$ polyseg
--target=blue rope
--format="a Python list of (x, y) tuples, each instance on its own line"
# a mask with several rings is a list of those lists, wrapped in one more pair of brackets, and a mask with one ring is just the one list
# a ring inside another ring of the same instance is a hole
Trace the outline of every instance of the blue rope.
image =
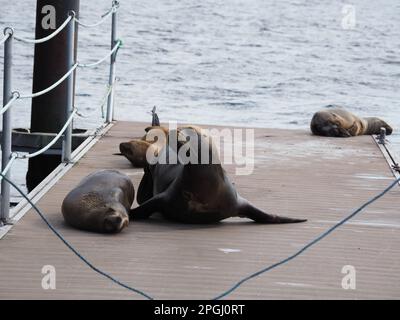
[(256, 272), (246, 277), (239, 281), (233, 286), (213, 299), (217, 300), (222, 298), (230, 294), (240, 286), (247, 281), (258, 276), (292, 260), (304, 252), (312, 246), (323, 239), (340, 226), (355, 216), (361, 211), (368, 206), (380, 198), (393, 188), (396, 184), (400, 183), (400, 178), (398, 178), (382, 192), (371, 199), (365, 203), (348, 216), (333, 226), (296, 252), (296, 253), (278, 262)]
[[(400, 178), (398, 178), (383, 191), (365, 203), (348, 216), (333, 226), (296, 252), (296, 253), (278, 262), (256, 272), (246, 277), (239, 281), (233, 286), (216, 297), (212, 300), (218, 300), (230, 294), (247, 281), (273, 269), (294, 259), (312, 246), (320, 241), (336, 229), (355, 216), (365, 208), (383, 196), (393, 188), (396, 184), (400, 183)], [(60, 240), (79, 258), (92, 269), (96, 272), (111, 280), (118, 285), (136, 293), (150, 300), (154, 299), (142, 291), (129, 286), (121, 282), (93, 265), (65, 240), (61, 234), (53, 227), (36, 206), (24, 193), (21, 189), (1, 173), (0, 175), (18, 191), (32, 206), (47, 225)]]
[(144, 292), (135, 288), (129, 286), (116, 279), (110, 275), (96, 267), (91, 263), (74, 248), (50, 223), (47, 219), (37, 207), (20, 188), (0, 172), (0, 174), (3, 178), (6, 181), (12, 185), (29, 203), (35, 210), (50, 229), (72, 252), (88, 266), (93, 270), (103, 276), (109, 279), (118, 285), (136, 293), (150, 300), (153, 300), (153, 298)]

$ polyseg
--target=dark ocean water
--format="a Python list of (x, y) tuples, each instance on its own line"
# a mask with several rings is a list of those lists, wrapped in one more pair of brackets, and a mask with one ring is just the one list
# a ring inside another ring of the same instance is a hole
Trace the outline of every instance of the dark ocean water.
[[(400, 4), (398, 0), (368, 1), (355, 0), (351, 2), (355, 10), (355, 25), (348, 28), (342, 28), (345, 15), (342, 11), (347, 2), (338, 1), (262, 0), (199, 1), (189, 0), (150, 0), (122, 1), (119, 16), (119, 35), (125, 44), (119, 53), (117, 71), (118, 75), (116, 119), (150, 121), (150, 109), (156, 104), (162, 121), (174, 120), (194, 123), (225, 124), (260, 127), (307, 128), (312, 114), (326, 104), (341, 104), (361, 116), (380, 116), (394, 126), (396, 134), (389, 138), (400, 155), (400, 135), (396, 132), (400, 127)], [(93, 69), (79, 70), (77, 77), (77, 106), (86, 117), (77, 119), (75, 127), (93, 128), (102, 121), (100, 106), (106, 92), (108, 67), (107, 63)], [(18, 34), (28, 37), (34, 37), (35, 1), (0, 1), (0, 27), (13, 26)], [(80, 62), (93, 61), (104, 56), (109, 48), (109, 22), (95, 29), (80, 29), (78, 58)], [(15, 43), (14, 88), (22, 92), (30, 92), (33, 66), (33, 45)], [(111, 1), (81, 1), (81, 19), (89, 23), (95, 22), (110, 6)], [(15, 127), (29, 127), (30, 101), (17, 101), (13, 114)], [(13, 171), (13, 177), (23, 185), (26, 163), (20, 162)]]

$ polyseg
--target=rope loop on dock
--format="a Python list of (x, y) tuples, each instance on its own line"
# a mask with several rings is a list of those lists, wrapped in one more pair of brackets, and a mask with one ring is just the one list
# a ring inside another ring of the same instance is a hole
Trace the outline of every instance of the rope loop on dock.
[(49, 35), (43, 38), (37, 39), (30, 39), (14, 35), (14, 38), (19, 41), (28, 43), (37, 44), (46, 42), (49, 40), (50, 40), (60, 33), (68, 24), (74, 17), (71, 15), (70, 14), (62, 24), (61, 24), (59, 28)]
[(4, 37), (0, 40), (0, 45), (4, 44), (10, 36), (10, 34), (9, 33), (5, 33)]
[(113, 1), (112, 7), (105, 13), (101, 16), (101, 19), (97, 22), (92, 24), (88, 24), (84, 23), (79, 19), (75, 17), (74, 18), (75, 22), (79, 25), (83, 27), (90, 28), (96, 27), (102, 24), (106, 21), (109, 16), (118, 11), (119, 7), (119, 5), (118, 1)]

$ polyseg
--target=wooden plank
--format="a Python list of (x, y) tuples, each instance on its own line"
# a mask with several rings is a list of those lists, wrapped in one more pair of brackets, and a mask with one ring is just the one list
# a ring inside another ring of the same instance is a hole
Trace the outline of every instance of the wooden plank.
[[(233, 218), (213, 226), (198, 226), (174, 224), (156, 217), (146, 221), (133, 223), (119, 235), (101, 235), (74, 230), (64, 224), (60, 211), (60, 205), (67, 192), (77, 184), (82, 177), (97, 169), (113, 168), (129, 174), (137, 189), (142, 174), (140, 169), (133, 169), (125, 158), (111, 155), (118, 151), (118, 143), (142, 134), (144, 123), (118, 122), (88, 153), (51, 188), (38, 204), (55, 227), (85, 256), (98, 267), (130, 285), (138, 288), (159, 299), (211, 299), (245, 276), (290, 255), (373, 196), (380, 192), (393, 181), (393, 177), (380, 151), (369, 136), (340, 139), (315, 137), (301, 130), (255, 129), (255, 172), (248, 176), (235, 176), (235, 166), (229, 165), (225, 167), (240, 193), (262, 209), (276, 214), (309, 218), (308, 223), (288, 225), (257, 225), (245, 219)], [(400, 297), (400, 216), (398, 212), (400, 201), (400, 190), (397, 186), (384, 197), (369, 207), (355, 218), (295, 260), (244, 284), (227, 298), (250, 299), (340, 298), (349, 299), (374, 298), (383, 299)], [(88, 268), (57, 239), (31, 209), (0, 242), (0, 298), (45, 299), (53, 298), (68, 299), (140, 299), (137, 295), (117, 286)], [(57, 290), (43, 290), (41, 286), (43, 265), (53, 265), (57, 272)], [(341, 285), (343, 275), (341, 271), (344, 265), (353, 265), (356, 269), (356, 290), (344, 290)]]

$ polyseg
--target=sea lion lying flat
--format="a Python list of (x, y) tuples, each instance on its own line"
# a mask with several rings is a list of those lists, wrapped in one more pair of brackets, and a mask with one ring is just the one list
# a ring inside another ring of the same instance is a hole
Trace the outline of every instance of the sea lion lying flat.
[[(130, 215), (131, 219), (149, 218), (154, 212), (160, 212), (166, 219), (184, 223), (214, 223), (230, 217), (244, 217), (249, 218), (259, 223), (290, 223), (303, 222), (307, 220), (282, 217), (268, 214), (255, 207), (239, 195), (227, 176), (219, 161), (218, 155), (210, 138), (197, 130), (188, 128), (179, 130), (178, 136), (186, 135), (191, 137), (190, 141), (183, 140), (178, 143), (176, 148), (169, 143), (163, 147), (159, 155), (159, 159), (167, 159), (167, 163), (163, 164), (159, 162), (147, 166), (139, 187), (137, 200), (140, 206), (131, 210)], [(199, 155), (203, 152), (208, 153), (209, 159), (208, 163), (203, 162), (196, 164), (192, 162), (187, 163), (186, 159), (182, 159), (182, 147), (185, 155), (189, 149), (190, 156), (199, 159)], [(174, 155), (179, 159), (178, 163), (170, 163)], [(193, 148), (195, 145), (193, 137), (198, 138), (197, 149)]]
[(346, 110), (340, 107), (332, 106), (331, 108), (316, 112), (313, 117), (310, 125), (312, 133), (316, 135), (334, 137), (348, 137), (362, 135), (366, 135), (379, 134), (382, 127), (386, 129), (386, 134), (390, 135), (393, 130), (385, 121), (375, 117), (371, 117), (361, 118)]
[(66, 222), (73, 227), (80, 229), (85, 230), (103, 233), (116, 233), (120, 231), (129, 224), (129, 218), (128, 214), (134, 199), (134, 188), (132, 183), (128, 176), (115, 170), (101, 170), (93, 173), (84, 178), (73, 190), (71, 190), (62, 203), (62, 213)]

